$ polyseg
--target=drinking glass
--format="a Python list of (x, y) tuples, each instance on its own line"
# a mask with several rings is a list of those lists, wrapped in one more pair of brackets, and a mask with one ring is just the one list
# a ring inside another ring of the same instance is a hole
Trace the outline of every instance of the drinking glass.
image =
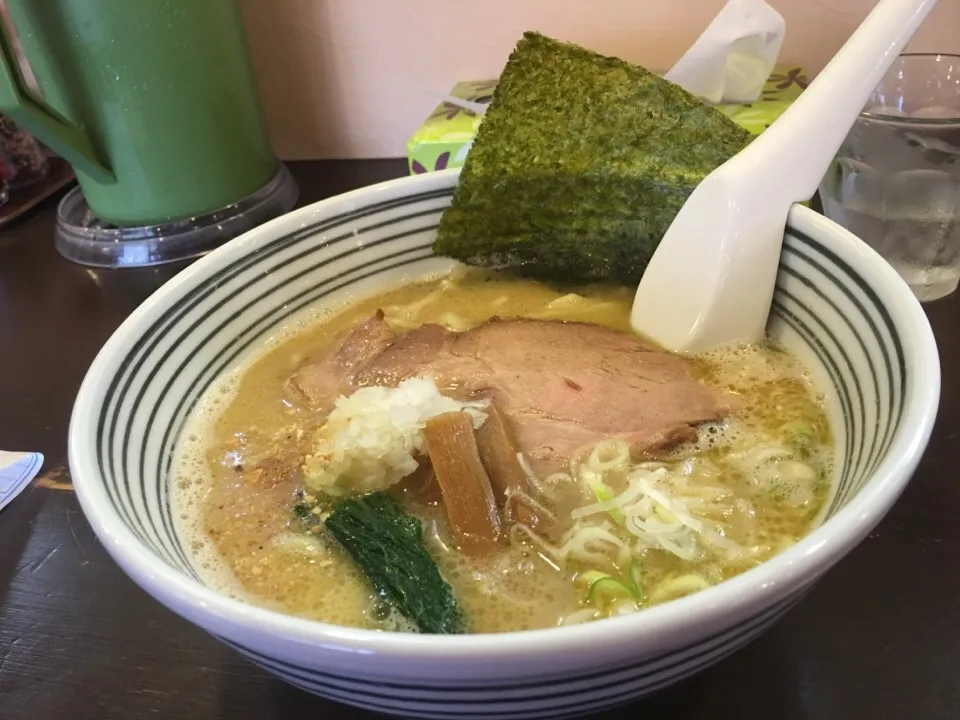
[(954, 292), (960, 279), (960, 56), (941, 54), (904, 54), (896, 61), (873, 94), (845, 140), (819, 189), (825, 214), (870, 244), (897, 270), (921, 301), (935, 300)]

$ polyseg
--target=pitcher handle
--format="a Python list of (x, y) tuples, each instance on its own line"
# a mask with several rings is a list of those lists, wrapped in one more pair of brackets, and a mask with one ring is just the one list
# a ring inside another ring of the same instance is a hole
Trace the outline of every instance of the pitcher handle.
[(33, 95), (23, 77), (8, 29), (0, 20), (0, 111), (7, 115), (79, 170), (99, 183), (113, 183), (116, 179), (114, 173), (102, 162), (86, 134), (78, 127), (70, 123), (52, 108)]

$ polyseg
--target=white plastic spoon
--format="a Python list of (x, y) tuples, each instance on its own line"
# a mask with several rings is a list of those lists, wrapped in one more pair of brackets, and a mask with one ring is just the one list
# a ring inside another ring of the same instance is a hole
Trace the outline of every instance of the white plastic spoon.
[(637, 290), (631, 314), (632, 328), (670, 350), (695, 352), (733, 343), (759, 341), (763, 336), (773, 293), (787, 213), (793, 203), (811, 199), (848, 131), (888, 69), (937, 0), (880, 0), (858, 29), (792, 106), (752, 143), (705, 178), (687, 200), (655, 252)]

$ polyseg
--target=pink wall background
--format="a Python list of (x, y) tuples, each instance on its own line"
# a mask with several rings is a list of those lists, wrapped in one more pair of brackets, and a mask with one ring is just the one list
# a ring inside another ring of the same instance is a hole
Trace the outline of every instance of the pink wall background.
[[(446, 92), (459, 80), (496, 77), (522, 31), (532, 29), (660, 70), (668, 68), (691, 44), (723, 4), (723, 0), (242, 0), (257, 74), (275, 147), (283, 159), (404, 156), (406, 140), (437, 103), (427, 90)], [(785, 18), (788, 27), (780, 59), (818, 72), (872, 7), (876, 0), (768, 0)], [(960, 53), (960, 0), (941, 0), (911, 43), (910, 50)]]

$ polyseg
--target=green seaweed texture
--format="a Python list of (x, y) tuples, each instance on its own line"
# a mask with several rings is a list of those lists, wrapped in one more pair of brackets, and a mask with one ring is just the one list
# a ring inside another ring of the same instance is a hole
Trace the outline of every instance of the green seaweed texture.
[(443, 214), (433, 252), (478, 266), (516, 268), (520, 273), (556, 281), (638, 281), (663, 235), (690, 193), (705, 176), (748, 144), (752, 135), (721, 113), (674, 84), (640, 67), (528, 31), (511, 54), (465, 163), (451, 207)]

